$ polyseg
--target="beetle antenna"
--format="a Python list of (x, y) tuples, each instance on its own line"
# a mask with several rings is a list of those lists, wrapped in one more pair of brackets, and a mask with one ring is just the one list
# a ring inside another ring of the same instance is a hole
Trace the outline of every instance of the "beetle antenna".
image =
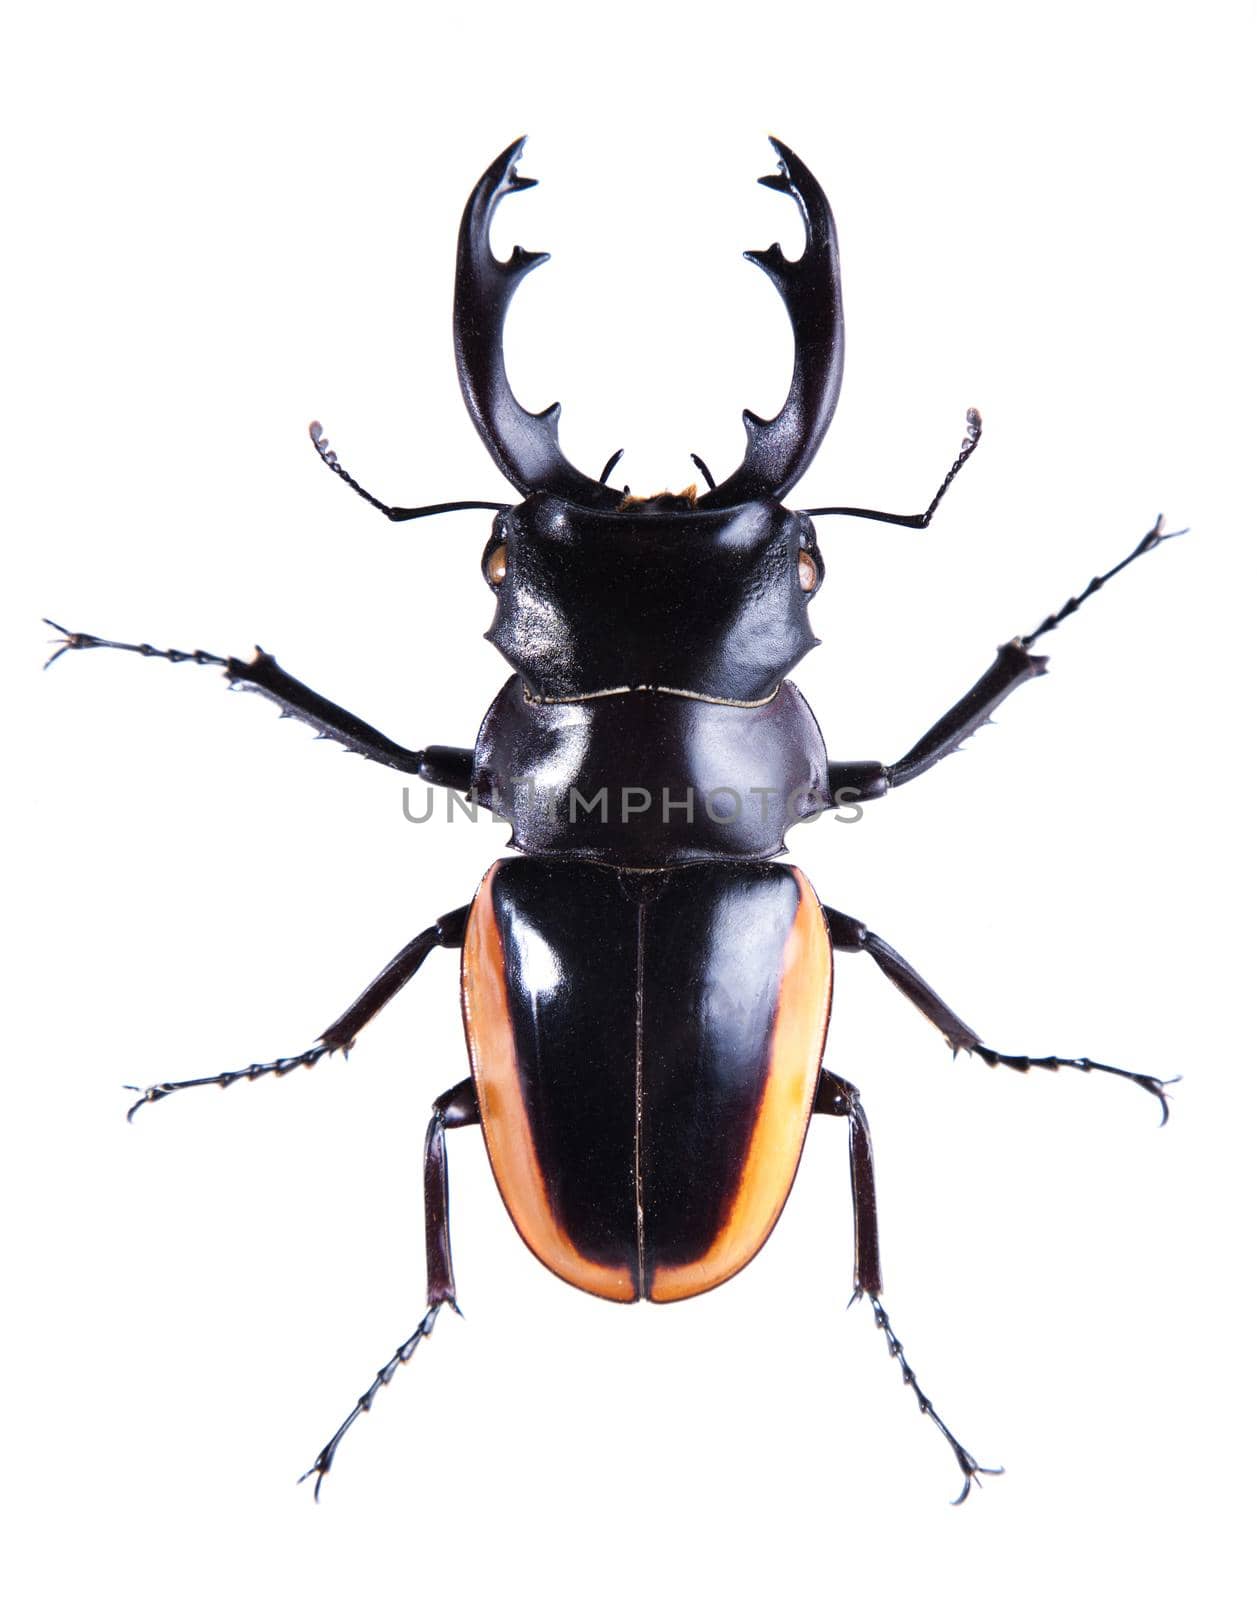
[(713, 490), (717, 487), (714, 479), (706, 463), (698, 454), (691, 452), (690, 459), (698, 469), (707, 483), (709, 490)]
[(508, 509), (507, 504), (499, 502), (467, 501), (448, 502), (413, 508), (390, 507), (374, 496), (356, 481), (341, 464), (328, 439), (324, 436), (321, 424), (315, 420), (309, 426), (309, 435), (321, 458), (328, 467), (362, 498), (392, 521), (397, 522), (462, 510), (479, 509), (499, 511)]
[(811, 517), (831, 515), (840, 515), (872, 519), (916, 529), (924, 529), (929, 526), (933, 516), (948, 489), (966, 462), (976, 449), (982, 434), (982, 418), (977, 408), (968, 408), (966, 415), (967, 427), (965, 440), (957, 456), (925, 512), (911, 515), (889, 514), (870, 509), (842, 506), (809, 508), (803, 513)]

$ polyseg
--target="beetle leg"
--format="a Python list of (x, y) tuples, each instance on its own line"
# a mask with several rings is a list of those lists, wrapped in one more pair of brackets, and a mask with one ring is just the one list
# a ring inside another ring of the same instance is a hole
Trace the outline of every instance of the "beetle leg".
[(1077, 611), (1083, 603), (1097, 592), (1111, 579), (1142, 556), (1170, 539), (1183, 536), (1189, 529), (1180, 529), (1170, 533), (1164, 532), (1164, 517), (1159, 515), (1154, 525), (1129, 555), (1104, 574), (1092, 578), (1081, 595), (1072, 597), (1056, 612), (1046, 617), (1032, 633), (1022, 636), (1021, 642), (1027, 647), (1034, 643), (1043, 633), (1054, 630), (1059, 624)]
[(246, 662), (201, 650), (185, 651), (108, 640), (89, 633), (71, 631), (46, 618), (44, 620), (62, 634), (46, 668), (67, 652), (105, 647), (177, 663), (221, 666), (231, 688), (255, 691), (279, 706), (282, 717), (292, 717), (314, 728), (320, 738), (336, 741), (351, 752), (438, 785), (467, 791), (471, 786), (473, 752), (466, 748), (434, 746), (418, 751), (406, 750), (350, 712), (312, 690), (281, 668), (275, 658), (258, 646), (251, 661)]
[(1013, 640), (999, 647), (994, 664), (900, 761), (888, 766), (876, 762), (830, 763), (828, 769), (830, 788), (835, 804), (859, 802), (876, 799), (916, 777), (959, 748), (973, 734), (988, 722), (997, 706), (1020, 685), (1047, 671), (1047, 657), (1031, 655), (1020, 640)]
[(1045, 633), (1054, 630), (1123, 569), (1164, 542), (1186, 531), (1164, 532), (1164, 519), (1160, 517), (1131, 553), (1109, 571), (1092, 579), (1084, 590), (1042, 621), (1037, 628), (1000, 646), (993, 666), (941, 717), (903, 758), (888, 766), (875, 762), (829, 763), (830, 790), (835, 805), (873, 800), (917, 777), (955, 750), (988, 721), (996, 708), (1016, 687), (1047, 671), (1047, 657), (1032, 655), (1029, 648)]
[[(283, 1076), (300, 1066), (309, 1067), (327, 1055), (340, 1051), (347, 1055), (360, 1031), (410, 980), (435, 948), (460, 948), (469, 907), (462, 907), (439, 918), (400, 951), (352, 1005), (321, 1034), (315, 1045), (297, 1055), (205, 1077), (154, 1084), (145, 1089), (127, 1113), (129, 1122), (143, 1105), (158, 1102), (178, 1090), (207, 1085), (226, 1087), (240, 1080), (253, 1080), (265, 1075)], [(137, 1085), (125, 1086), (138, 1091)]]
[(943, 1034), (955, 1054), (962, 1050), (977, 1056), (991, 1066), (1004, 1065), (1024, 1073), (1035, 1067), (1053, 1071), (1066, 1068), (1115, 1076), (1130, 1081), (1156, 1097), (1161, 1105), (1161, 1126), (1169, 1117), (1168, 1085), (1179, 1079), (1164, 1080), (1084, 1058), (1003, 1054), (990, 1048), (892, 947), (858, 921), (827, 907), (825, 911), (834, 948), (841, 951), (864, 951), (871, 955), (882, 972)]
[(812, 1113), (848, 1117), (850, 1166), (855, 1238), (854, 1302), (867, 1294), (878, 1327), (885, 1333), (890, 1354), (898, 1361), (905, 1384), (912, 1388), (921, 1411), (935, 1423), (950, 1445), (964, 1475), (964, 1486), (955, 1504), (963, 1502), (978, 1474), (997, 1475), (1004, 1469), (983, 1468), (947, 1428), (922, 1390), (891, 1327), (880, 1299), (882, 1286), (871, 1140), (868, 1121), (855, 1086), (825, 1069), (821, 1070)]
[(480, 1117), (474, 1086), (470, 1077), (437, 1099), (427, 1131), (424, 1160), (424, 1195), (426, 1224), (427, 1310), (414, 1332), (400, 1345), (318, 1455), (314, 1464), (298, 1481), (315, 1476), (314, 1494), (317, 1501), (323, 1479), (330, 1470), (338, 1447), (354, 1421), (370, 1409), (379, 1391), (390, 1382), (400, 1366), (410, 1360), (422, 1341), (431, 1334), (442, 1305), (449, 1304), (458, 1314), (450, 1248), (448, 1174), (445, 1138), (446, 1129), (478, 1124)]
[(821, 1069), (812, 1113), (846, 1117), (849, 1121), (849, 1154), (854, 1226), (854, 1299), (866, 1294), (876, 1297), (882, 1290), (875, 1185), (869, 1124), (856, 1087), (827, 1070)]
[(961, 1444), (942, 1420), (929, 1399), (922, 1390), (914, 1370), (907, 1362), (902, 1344), (894, 1333), (884, 1308), (876, 1295), (870, 1294), (869, 1299), (876, 1323), (886, 1337), (889, 1354), (898, 1362), (904, 1384), (911, 1388), (921, 1412), (932, 1420), (948, 1442), (964, 1475), (964, 1482), (960, 1493), (952, 1503), (956, 1505), (964, 1503), (975, 1481), (981, 1488), (980, 1475), (1003, 1475), (1004, 1469), (981, 1466), (967, 1449)]

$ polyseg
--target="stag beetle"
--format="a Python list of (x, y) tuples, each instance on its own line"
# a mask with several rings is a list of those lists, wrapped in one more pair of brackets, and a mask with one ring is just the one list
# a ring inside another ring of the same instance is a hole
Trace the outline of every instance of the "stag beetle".
[(595, 481), (571, 465), (559, 449), (557, 405), (532, 415), (515, 400), (504, 368), (502, 326), (514, 291), (546, 255), (517, 249), (503, 262), (490, 252), (489, 225), (500, 199), (533, 184), (515, 171), (523, 140), (504, 150), (475, 186), (462, 217), (457, 256), (453, 338), (463, 396), (490, 456), (523, 499), (390, 508), (351, 478), (315, 422), (310, 434), (325, 464), (394, 522), (474, 508), (496, 512), (481, 568), (497, 602), (489, 637), (513, 669), (470, 748), (407, 749), (292, 677), (260, 648), (251, 660), (126, 644), (60, 628), (56, 654), (100, 647), (223, 668), (230, 686), (254, 691), (362, 757), (469, 795), (509, 819), (516, 856), (492, 864), (471, 901), (424, 928), (307, 1051), (235, 1071), (147, 1087), (128, 1114), (186, 1088), (285, 1074), (349, 1047), (436, 948), (460, 950), (462, 1007), (472, 1074), (436, 1100), (424, 1150), (428, 1304), (417, 1327), (384, 1366), (309, 1468), (316, 1494), (347, 1431), (455, 1301), (448, 1218), (446, 1131), (479, 1123), (500, 1194), (525, 1244), (561, 1279), (608, 1300), (671, 1302), (710, 1290), (744, 1268), (764, 1245), (788, 1196), (812, 1115), (847, 1117), (854, 1221), (854, 1298), (866, 1297), (905, 1382), (948, 1442), (963, 1473), (961, 1501), (984, 1468), (953, 1435), (922, 1390), (884, 1310), (869, 1125), (856, 1087), (821, 1066), (830, 1008), (833, 952), (866, 954), (958, 1051), (1020, 1071), (1067, 1068), (1128, 1079), (1167, 1104), (1165, 1081), (1084, 1058), (1007, 1054), (989, 1047), (888, 943), (855, 918), (823, 905), (800, 869), (775, 863), (791, 825), (843, 802), (870, 802), (916, 778), (961, 746), (1008, 694), (1046, 669), (1031, 647), (1124, 567), (1168, 538), (1161, 518), (1129, 556), (1033, 629), (1000, 646), (993, 664), (898, 762), (831, 762), (811, 710), (786, 675), (815, 644), (808, 613), (825, 575), (813, 518), (844, 514), (924, 529), (981, 437), (981, 417), (970, 410), (964, 445), (925, 512), (904, 516), (844, 505), (790, 511), (782, 502), (817, 453), (838, 402), (844, 347), (838, 247), (829, 203), (807, 166), (776, 140), (779, 171), (759, 181), (795, 200), (806, 228), (801, 256), (787, 260), (779, 245), (746, 253), (779, 290), (794, 328), (794, 366), (785, 404), (771, 421), (747, 412), (744, 461), (719, 484), (696, 455), (707, 489), (638, 497), (608, 484), (619, 450)]

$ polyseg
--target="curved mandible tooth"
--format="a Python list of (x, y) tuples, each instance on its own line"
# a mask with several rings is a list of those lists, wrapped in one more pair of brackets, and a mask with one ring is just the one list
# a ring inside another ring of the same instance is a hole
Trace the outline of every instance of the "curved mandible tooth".
[[(516, 245), (507, 261), (501, 264), (503, 271), (517, 278), (522, 278), (535, 267), (549, 260), (550, 256), (549, 252), (529, 251), (520, 246)], [(536, 180), (530, 180), (530, 186)]]
[(777, 192), (788, 194), (795, 200), (803, 220), (806, 236), (803, 256), (798, 259), (800, 263), (815, 249), (822, 248), (834, 239), (835, 230), (831, 211), (823, 191), (812, 173), (781, 141), (770, 137), (770, 141), (779, 158), (778, 171), (760, 178), (760, 184)]
[(460, 229), (456, 270), (454, 317), (455, 354), (460, 384), (471, 418), (499, 469), (523, 494), (544, 491), (581, 504), (600, 506), (617, 503), (614, 493), (578, 471), (562, 456), (557, 434), (560, 409), (557, 402), (537, 414), (530, 413), (516, 400), (505, 371), (502, 337), (507, 309), (521, 280), (549, 255), (515, 246), (505, 262), (493, 256), (489, 241), (492, 219), (502, 196), (535, 186), (536, 180), (520, 176), (515, 168), (525, 143), (522, 138), (508, 148), (490, 165), (468, 199)]
[(788, 292), (789, 280), (788, 276), (789, 268), (797, 264), (788, 261), (779, 243), (775, 243), (764, 250), (748, 250), (743, 252), (744, 258), (759, 266), (784, 296)]
[(798, 259), (787, 259), (779, 243), (743, 254), (769, 277), (784, 302), (794, 331), (795, 351), (791, 384), (785, 402), (775, 417), (765, 420), (749, 410), (742, 412), (747, 434), (746, 454), (740, 468), (699, 502), (704, 508), (717, 508), (764, 497), (779, 499), (798, 481), (818, 449), (833, 416), (841, 384), (843, 360), (843, 328), (839, 255), (833, 218), (823, 190), (805, 165), (780, 140), (770, 140), (779, 158), (779, 172), (760, 178), (760, 184), (794, 198), (806, 228), (804, 249)]

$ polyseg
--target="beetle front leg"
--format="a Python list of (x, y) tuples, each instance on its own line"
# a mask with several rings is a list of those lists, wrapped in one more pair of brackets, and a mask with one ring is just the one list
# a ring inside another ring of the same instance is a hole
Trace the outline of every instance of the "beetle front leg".
[(62, 634), (46, 668), (67, 652), (101, 648), (120, 650), (170, 662), (222, 667), (230, 687), (257, 692), (280, 707), (281, 716), (294, 718), (315, 729), (319, 737), (334, 740), (355, 754), (438, 785), (467, 791), (471, 784), (473, 751), (467, 748), (435, 746), (422, 750), (407, 750), (350, 712), (312, 690), (281, 668), (275, 658), (258, 646), (249, 662), (200, 650), (184, 651), (108, 640), (89, 633), (73, 632), (46, 618), (42, 620)]
[(1169, 1106), (1167, 1087), (1178, 1079), (1163, 1080), (1089, 1059), (1006, 1054), (992, 1049), (954, 1012), (897, 951), (858, 921), (826, 906), (825, 913), (835, 951), (867, 952), (890, 981), (941, 1031), (955, 1054), (965, 1050), (992, 1066), (1003, 1065), (1024, 1073), (1035, 1067), (1053, 1071), (1065, 1068), (1114, 1076), (1130, 1081), (1156, 1097), (1161, 1107), (1161, 1126), (1168, 1120)]
[(1049, 616), (1032, 632), (1013, 639), (999, 647), (993, 666), (956, 702), (900, 760), (888, 766), (878, 762), (829, 763), (829, 783), (834, 806), (879, 798), (917, 777), (957, 749), (990, 719), (997, 706), (1016, 688), (1047, 671), (1047, 657), (1030, 654), (1030, 648), (1041, 635), (1056, 628), (1111, 579), (1143, 555), (1182, 532), (1170, 534), (1164, 532), (1164, 519), (1160, 517), (1127, 558), (1105, 573), (1092, 579), (1083, 591)]
[(431, 1334), (442, 1306), (448, 1304), (461, 1316), (456, 1302), (449, 1233), (448, 1169), (444, 1131), (480, 1123), (480, 1114), (473, 1082), (469, 1077), (437, 1099), (427, 1131), (424, 1160), (424, 1189), (427, 1271), (427, 1309), (418, 1326), (391, 1356), (299, 1482), (315, 1476), (314, 1494), (317, 1501), (322, 1481), (331, 1468), (340, 1442), (356, 1420), (370, 1409), (379, 1391), (391, 1381), (399, 1367), (409, 1361), (423, 1340)]
[(1021, 640), (1015, 639), (999, 647), (994, 664), (900, 761), (888, 766), (878, 762), (829, 763), (830, 791), (835, 805), (864, 802), (878, 798), (918, 776), (956, 750), (990, 719), (997, 706), (1016, 688), (1047, 671), (1047, 657), (1031, 655)]
[(284, 1076), (299, 1067), (310, 1067), (326, 1056), (339, 1051), (347, 1056), (360, 1031), (407, 984), (435, 948), (461, 948), (469, 907), (465, 906), (444, 915), (402, 949), (344, 1013), (323, 1032), (313, 1046), (297, 1055), (201, 1078), (155, 1084), (145, 1089), (126, 1114), (129, 1122), (143, 1105), (155, 1103), (178, 1091), (203, 1086), (226, 1087), (243, 1080), (255, 1080), (266, 1075)]
[(821, 1070), (812, 1113), (847, 1117), (849, 1121), (849, 1152), (855, 1240), (853, 1302), (867, 1295), (878, 1327), (886, 1336), (889, 1353), (899, 1364), (904, 1384), (911, 1388), (922, 1413), (933, 1421), (949, 1444), (964, 1475), (964, 1484), (955, 1504), (963, 1503), (978, 1475), (1000, 1475), (1004, 1469), (982, 1467), (945, 1424), (922, 1389), (879, 1299), (882, 1291), (876, 1200), (870, 1129), (856, 1086), (826, 1070)]

